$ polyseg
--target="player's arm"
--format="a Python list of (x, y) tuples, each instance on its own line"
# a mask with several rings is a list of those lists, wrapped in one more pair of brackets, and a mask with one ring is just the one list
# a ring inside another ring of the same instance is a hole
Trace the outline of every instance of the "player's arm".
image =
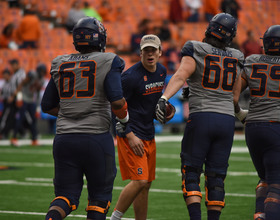
[(47, 86), (42, 99), (41, 104), (42, 111), (45, 113), (47, 113), (54, 116), (58, 116), (59, 109), (59, 105), (60, 99), (54, 80), (51, 78)]
[(125, 99), (123, 96), (122, 88), (121, 83), (121, 74), (124, 68), (124, 61), (117, 56), (113, 60), (111, 68), (106, 77), (104, 83), (105, 92), (108, 100), (110, 101), (112, 109), (112, 111), (116, 116), (118, 121), (122, 123), (127, 123), (129, 118), (127, 108), (127, 104)]
[(195, 70), (196, 66), (196, 62), (195, 61), (192, 57), (188, 56), (184, 56), (181, 61), (181, 63), (178, 69), (172, 77), (169, 82), (163, 94), (163, 95), (167, 100), (169, 99), (178, 92), (180, 88), (184, 85), (187, 79), (192, 75)]
[(159, 100), (156, 107), (156, 118), (161, 124), (165, 124), (166, 122), (166, 105), (168, 100), (179, 91), (180, 88), (184, 85), (186, 81), (194, 72), (196, 68), (196, 63), (194, 59), (190, 56), (184, 56), (181, 61), (181, 63), (178, 69), (172, 77), (169, 82), (163, 94)]
[(237, 80), (234, 85), (233, 90), (233, 95), (234, 107), (235, 115), (243, 124), (245, 121), (246, 117), (248, 113), (248, 110), (243, 110), (239, 105), (239, 99), (240, 95), (247, 87), (248, 86), (246, 78), (244, 73), (243, 73), (241, 74), (240, 74)]

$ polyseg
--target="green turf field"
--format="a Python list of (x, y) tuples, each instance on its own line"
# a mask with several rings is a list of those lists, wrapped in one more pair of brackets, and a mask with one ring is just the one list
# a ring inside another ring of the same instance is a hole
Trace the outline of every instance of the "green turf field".
[[(0, 220), (13, 220), (17, 219), (28, 220), (35, 220), (43, 219), (48, 207), (50, 201), (54, 198), (52, 180), (53, 176), (53, 168), (52, 149), (50, 145), (35, 147), (24, 145), (18, 148), (7, 146), (0, 146)], [(163, 140), (158, 137), (157, 150), (157, 166), (156, 179), (153, 183), (150, 193), (149, 202), (148, 219), (176, 220), (189, 219), (186, 207), (183, 200), (181, 190), (180, 159), (179, 160), (180, 146), (180, 137), (175, 139), (175, 141)], [(256, 173), (249, 156), (244, 140), (235, 140), (229, 163), (228, 175), (225, 182), (226, 194), (226, 206), (223, 211), (220, 219), (229, 220), (233, 219), (248, 220), (253, 218), (255, 193), (254, 192), (258, 179)], [(87, 202), (86, 189), (84, 189), (82, 195), (79, 208), (70, 215), (67, 219), (85, 219), (86, 214), (85, 209)], [(122, 188), (127, 182), (121, 181), (119, 169), (114, 185), (113, 198), (112, 204), (108, 216), (110, 216)], [(133, 211), (131, 207), (125, 215), (124, 219), (133, 219)], [(203, 201), (202, 208), (203, 220), (207, 220), (206, 211)], [(202, 190), (204, 196), (204, 177), (202, 176), (201, 180)], [(5, 169), (7, 165), (9, 169)]]

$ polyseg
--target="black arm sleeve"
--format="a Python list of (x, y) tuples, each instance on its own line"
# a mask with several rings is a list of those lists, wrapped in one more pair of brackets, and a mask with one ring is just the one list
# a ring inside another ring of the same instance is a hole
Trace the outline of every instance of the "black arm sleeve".
[(51, 78), (45, 90), (41, 103), (41, 107), (43, 112), (46, 112), (58, 106), (59, 102), (60, 102), (60, 98), (58, 92), (58, 91), (54, 82), (53, 78)]

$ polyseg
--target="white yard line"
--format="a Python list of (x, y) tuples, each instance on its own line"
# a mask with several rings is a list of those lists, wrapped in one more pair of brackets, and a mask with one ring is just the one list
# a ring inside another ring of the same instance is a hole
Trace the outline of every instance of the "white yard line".
[[(183, 136), (181, 135), (172, 135), (170, 136), (155, 136), (156, 143), (157, 142), (159, 143), (164, 142), (181, 142)], [(40, 139), (39, 142), (42, 145), (52, 145), (53, 143), (53, 139)], [(30, 139), (24, 139), (22, 140), (18, 140), (18, 142), (19, 146), (32, 144)], [(245, 138), (244, 134), (235, 134), (234, 136), (234, 140), (245, 140)], [(10, 144), (10, 140), (0, 140), (0, 146), (9, 146)]]
[[(23, 182), (18, 181), (14, 180), (2, 180), (0, 181), (0, 185), (9, 185), (28, 186), (36, 186), (53, 187), (53, 184), (49, 182), (50, 183), (35, 182), (36, 179), (33, 179), (33, 182), (27, 182), (29, 181)], [(165, 193), (178, 194), (182, 194), (182, 191), (180, 190), (159, 189), (152, 188), (151, 187), (150, 192), (159, 193)], [(249, 194), (231, 193), (226, 193), (226, 196), (239, 197), (255, 197), (255, 194)], [(124, 188), (119, 186), (114, 186), (114, 190), (121, 190)], [(85, 188), (88, 186), (84, 185), (84, 189)], [(204, 192), (201, 193), (205, 194)], [(47, 180), (49, 180), (48, 178)], [(30, 178), (29, 179), (30, 181)]]

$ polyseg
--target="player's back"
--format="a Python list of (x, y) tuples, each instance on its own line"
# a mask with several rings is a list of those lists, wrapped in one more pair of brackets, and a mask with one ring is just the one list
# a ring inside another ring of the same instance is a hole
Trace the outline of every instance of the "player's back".
[(111, 111), (110, 104), (106, 97), (104, 89), (104, 81), (111, 68), (112, 62), (116, 54), (110, 53), (92, 52), (94, 53), (82, 54), (73, 54), (60, 56), (54, 59), (52, 63), (51, 73), (59, 93), (60, 99), (60, 107), (57, 122), (57, 134), (66, 133), (93, 133), (95, 134), (107, 132), (109, 129), (111, 121)]
[(260, 55), (254, 55), (250, 56), (246, 58), (244, 71), (247, 82), (250, 89), (250, 99), (249, 112), (247, 116), (246, 121), (275, 121), (280, 122), (280, 97), (279, 84), (280, 76), (279, 78), (280, 66), (280, 56)]
[(238, 50), (231, 48), (227, 48), (224, 50), (217, 48), (207, 43), (195, 41), (188, 41), (184, 46), (182, 50), (182, 56), (190, 56), (194, 58), (196, 62), (196, 70), (187, 81), (190, 88), (189, 103), (190, 101), (190, 113), (199, 112), (214, 112), (228, 114), (234, 116), (233, 103), (233, 96), (232, 92), (234, 84), (240, 73), (241, 66), (243, 65), (244, 59), (243, 53)]

